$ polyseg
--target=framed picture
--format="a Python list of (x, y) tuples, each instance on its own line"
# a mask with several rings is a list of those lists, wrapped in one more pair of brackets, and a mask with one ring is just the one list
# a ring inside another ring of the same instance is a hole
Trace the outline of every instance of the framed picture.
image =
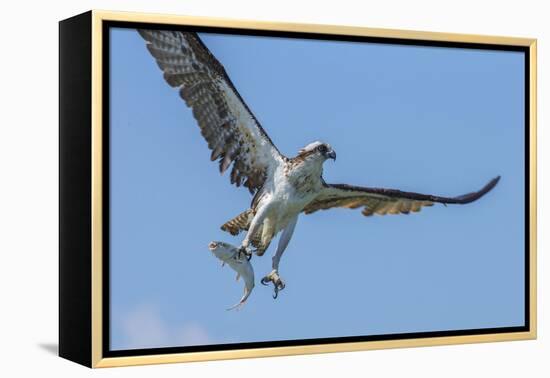
[(60, 22), (60, 356), (90, 367), (98, 367), (528, 339), (536, 338), (536, 39), (374, 29), (358, 27), (242, 21), (176, 16), (92, 11)]

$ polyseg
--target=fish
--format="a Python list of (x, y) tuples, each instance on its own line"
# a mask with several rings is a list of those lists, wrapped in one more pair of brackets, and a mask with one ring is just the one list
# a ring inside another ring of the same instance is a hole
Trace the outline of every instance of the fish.
[(228, 310), (239, 309), (243, 306), (250, 295), (255, 285), (254, 271), (252, 266), (246, 255), (239, 253), (239, 248), (227, 243), (219, 241), (213, 241), (209, 243), (208, 248), (216, 258), (217, 258), (222, 262), (222, 266), (227, 265), (237, 273), (236, 280), (242, 279), (245, 283), (243, 295), (239, 302), (227, 309)]

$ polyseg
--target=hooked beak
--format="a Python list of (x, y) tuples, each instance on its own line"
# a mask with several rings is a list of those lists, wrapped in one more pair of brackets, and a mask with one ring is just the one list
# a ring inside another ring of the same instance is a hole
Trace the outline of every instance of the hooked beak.
[(335, 161), (336, 159), (336, 152), (334, 150), (330, 150), (327, 154), (326, 156), (331, 159)]

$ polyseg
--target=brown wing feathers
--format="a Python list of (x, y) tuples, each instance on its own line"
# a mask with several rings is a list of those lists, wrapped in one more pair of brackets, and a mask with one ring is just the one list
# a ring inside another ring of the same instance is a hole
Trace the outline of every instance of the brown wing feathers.
[(305, 214), (309, 214), (319, 210), (334, 208), (348, 208), (352, 209), (363, 207), (362, 214), (368, 216), (375, 214), (381, 215), (390, 214), (406, 214), (420, 211), (423, 206), (431, 206), (435, 203), (450, 204), (465, 204), (470, 203), (480, 198), (495, 187), (500, 179), (500, 175), (486, 184), (483, 188), (478, 191), (455, 197), (445, 197), (391, 189), (360, 187), (343, 184), (326, 184), (325, 188), (316, 199), (313, 200), (304, 210)]
[(224, 68), (206, 47), (195, 33), (172, 31), (150, 30), (138, 30), (139, 34), (147, 41), (147, 48), (163, 72), (163, 77), (170, 86), (179, 88), (181, 97), (192, 110), (193, 114), (199, 125), (203, 136), (212, 152), (210, 157), (212, 161), (219, 160), (219, 169), (222, 174), (233, 164), (230, 176), (231, 183), (238, 186), (245, 185), (252, 193), (261, 187), (270, 168), (282, 157), (231, 82)]
[[(223, 173), (233, 164), (230, 176), (231, 183), (238, 186), (245, 185), (253, 194), (262, 186), (268, 174), (272, 173), (276, 165), (289, 159), (281, 155), (235, 88), (223, 67), (195, 33), (172, 31), (148, 30), (139, 30), (140, 35), (147, 41), (147, 47), (161, 69), (166, 82), (173, 87), (179, 88), (181, 96), (192, 110), (211, 151), (211, 160), (219, 160), (219, 169)], [(304, 212), (309, 214), (319, 210), (339, 207), (353, 209), (363, 207), (362, 213), (366, 216), (376, 214), (395, 214), (416, 212), (425, 206), (431, 206), (435, 203), (452, 204), (465, 204), (475, 201), (495, 187), (501, 177), (496, 177), (478, 191), (455, 197), (444, 197), (390, 189), (360, 187), (341, 184), (326, 184), (320, 194), (304, 208)]]
[(326, 184), (330, 187), (347, 191), (357, 191), (375, 195), (379, 195), (391, 198), (404, 199), (433, 202), (449, 204), (466, 204), (475, 201), (494, 188), (500, 179), (500, 175), (490, 180), (481, 190), (454, 197), (446, 197), (412, 192), (408, 192), (392, 189), (376, 188), (360, 187), (343, 184)]

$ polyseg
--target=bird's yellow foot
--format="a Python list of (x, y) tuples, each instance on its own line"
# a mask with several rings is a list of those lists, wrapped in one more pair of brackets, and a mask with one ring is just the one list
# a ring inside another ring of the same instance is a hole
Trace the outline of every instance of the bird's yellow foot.
[(273, 270), (273, 271), (263, 278), (262, 277), (261, 283), (266, 286), (267, 286), (269, 282), (272, 282), (274, 286), (274, 291), (273, 298), (276, 299), (278, 295), (278, 292), (284, 289), (285, 287), (285, 283), (280, 277), (277, 270)]

